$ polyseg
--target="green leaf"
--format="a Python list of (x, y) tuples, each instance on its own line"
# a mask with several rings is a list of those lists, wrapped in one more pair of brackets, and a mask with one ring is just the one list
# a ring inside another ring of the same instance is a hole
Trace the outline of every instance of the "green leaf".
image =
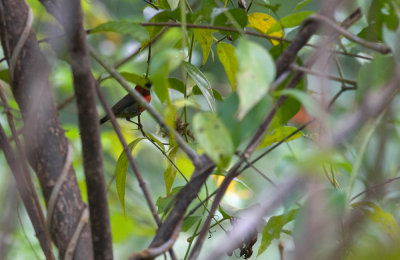
[(241, 39), (236, 50), (236, 54), (239, 64), (239, 70), (237, 74), (238, 90), (239, 99), (240, 101), (238, 117), (240, 119), (267, 94), (270, 85), (273, 81), (275, 77), (275, 65), (273, 60), (269, 53), (264, 48), (257, 44), (244, 39)]
[(365, 215), (379, 227), (379, 229), (393, 239), (398, 239), (400, 235), (400, 229), (399, 225), (397, 221), (392, 214), (388, 213), (383, 210), (379, 206), (372, 202), (357, 202), (350, 205), (354, 208), (359, 208)]
[(260, 100), (243, 118), (240, 123), (237, 130), (235, 128), (235, 134), (233, 138), (238, 139), (234, 141), (236, 144), (236, 141), (243, 141), (253, 135), (265, 117), (266, 113), (271, 105), (272, 101), (271, 96), (266, 96)]
[(138, 75), (134, 73), (126, 72), (122, 72), (120, 73), (124, 78), (124, 79), (135, 84), (136, 85), (145, 86), (147, 82), (147, 79), (145, 77)]
[(179, 191), (184, 187), (182, 186), (178, 186), (180, 187), (175, 187), (169, 195), (165, 197), (159, 197), (156, 202), (157, 210), (158, 213), (161, 214), (165, 214), (170, 210), (173, 205), (173, 203), (172, 203), (174, 200)]
[(211, 110), (211, 111), (215, 111), (215, 101), (213, 95), (212, 88), (208, 80), (202, 72), (196, 67), (190, 63), (186, 62), (184, 63), (185, 67), (189, 75), (197, 85), (202, 93), (208, 104)]
[(184, 54), (180, 51), (175, 49), (166, 49), (155, 55), (151, 60), (150, 67), (149, 69), (151, 77), (155, 92), (159, 98), (162, 103), (169, 99), (168, 92), (169, 84), (168, 77), (169, 73), (175, 69), (180, 65), (184, 58)]
[(150, 133), (145, 131), (146, 135), (152, 140), (165, 152), (165, 148), (164, 144)]
[(238, 62), (236, 58), (235, 52), (235, 48), (233, 45), (223, 42), (219, 42), (217, 46), (217, 53), (218, 57), (222, 64), (224, 68), (233, 91), (237, 90), (236, 89), (236, 76), (238, 69)]
[(294, 10), (297, 11), (306, 5), (307, 5), (313, 0), (304, 0), (300, 2), (296, 5), (296, 6)]
[(176, 172), (177, 172), (175, 168), (171, 165), (164, 171), (164, 179), (166, 188), (166, 192), (167, 196), (170, 194), (171, 190), (172, 187), (176, 176)]
[(219, 103), (218, 110), (218, 115), (229, 130), (231, 134), (232, 140), (236, 149), (239, 145), (249, 137), (256, 131), (259, 125), (265, 117), (265, 112), (271, 104), (271, 98), (268, 96), (266, 96), (245, 115), (243, 119), (239, 121), (235, 115), (232, 111), (237, 111), (239, 101), (237, 93), (234, 92), (227, 98), (223, 102)]
[[(128, 160), (124, 150), (122, 152), (117, 161), (117, 162), (114, 174), (115, 175), (116, 185), (118, 196), (124, 212), (125, 214), (125, 193), (126, 177), (128, 166)], [(141, 140), (146, 139), (144, 138), (139, 138), (131, 142), (128, 146), (131, 152)]]
[[(181, 92), (179, 93), (185, 94), (185, 88), (184, 83), (180, 80), (176, 78), (169, 78), (168, 80), (170, 87), (171, 88), (175, 90)], [(200, 89), (196, 84), (192, 89), (192, 90), (191, 94), (198, 95), (203, 95), (203, 94)], [(214, 89), (212, 89), (213, 97), (217, 100), (221, 101), (223, 100), (221, 94), (217, 91)]]
[(239, 122), (240, 122), (236, 117), (234, 112), (232, 111), (237, 111), (239, 103), (239, 101), (238, 96), (236, 92), (234, 92), (229, 96), (222, 102), (218, 104), (218, 111), (217, 109), (218, 116), (225, 125), (230, 131), (232, 136), (232, 139), (234, 143), (234, 147), (236, 148), (242, 140), (241, 141), (240, 134), (235, 133), (238, 132), (237, 128), (239, 128)]
[(149, 35), (145, 28), (139, 25), (138, 22), (134, 22), (126, 20), (122, 20), (120, 21), (112, 21), (101, 24), (90, 30), (90, 34), (94, 33), (103, 32), (111, 32), (118, 33), (124, 35), (130, 35), (135, 39), (140, 42), (145, 41), (149, 39)]
[[(212, 94), (213, 98), (219, 101), (223, 101), (223, 99), (220, 93), (214, 89), (212, 89)], [(192, 94), (197, 95), (203, 95), (203, 94), (201, 90), (199, 87), (200, 86), (195, 85), (192, 89)]]
[(219, 206), (218, 209), (221, 214), (224, 220), (225, 219), (230, 219), (233, 217), (231, 216), (227, 213), (225, 212), (221, 206)]
[(171, 10), (172, 10), (176, 9), (179, 3), (179, 0), (167, 0), (167, 1), (169, 5)]
[(265, 3), (259, 3), (261, 2), (257, 3), (257, 4), (270, 10), (271, 10), (272, 13), (277, 13), (279, 9), (281, 6), (282, 5), (278, 3), (273, 5), (271, 4), (266, 3), (271, 1), (262, 1)]
[(211, 22), (211, 18), (213, 11), (213, 9), (217, 7), (217, 2), (214, 0), (203, 0), (199, 2), (201, 5), (200, 9), (195, 13), (196, 21), (201, 22), (206, 24), (210, 24)]
[[(164, 178), (166, 189), (166, 195), (168, 196), (170, 193), (176, 176), (176, 172), (177, 172), (175, 168), (171, 163), (167, 168), (164, 173)], [(169, 159), (175, 162), (177, 150), (178, 150), (178, 147), (174, 147), (169, 153), (168, 155)]]
[[(214, 25), (217, 26), (230, 27), (228, 28), (238, 29), (237, 26), (241, 28), (244, 28), (247, 24), (247, 15), (246, 11), (240, 8), (235, 8), (231, 9), (214, 9), (213, 13), (214, 12), (220, 13), (214, 18)], [(234, 41), (239, 35), (239, 33), (220, 30), (222, 31), (218, 31), (223, 35), (229, 36), (230, 35), (233, 39)]]
[(0, 73), (0, 79), (7, 83), (9, 83), (9, 69), (4, 69), (6, 70), (1, 70)]
[(292, 14), (291, 14), (283, 18), (278, 22), (280, 23), (275, 24), (269, 29), (267, 33), (271, 33), (279, 31), (283, 28), (292, 28), (301, 25), (302, 22), (309, 16), (315, 14), (315, 12), (309, 11), (304, 11)]
[(280, 96), (285, 95), (286, 95), (295, 99), (301, 102), (301, 103), (310, 115), (314, 116), (318, 116), (321, 111), (320, 112), (320, 107), (316, 101), (309, 95), (303, 91), (302, 90), (294, 89), (283, 89), (285, 90), (276, 91), (275, 94)]
[(279, 239), (281, 233), (284, 226), (295, 218), (298, 212), (298, 209), (294, 209), (283, 215), (275, 216), (271, 217), (262, 232), (262, 239), (261, 244), (259, 248), (257, 256), (263, 253), (268, 247), (271, 243), (273, 239)]
[[(151, 18), (150, 22), (167, 22), (171, 20), (176, 21), (181, 21), (180, 10), (181, 9), (176, 9), (172, 11), (170, 10), (165, 10), (158, 13), (154, 16)], [(164, 28), (161, 26), (147, 26), (146, 29), (150, 35), (150, 39), (152, 39)], [(161, 7), (159, 5), (160, 9), (169, 9), (169, 7), (168, 3), (164, 0), (163, 0), (164, 4), (163, 5), (165, 6)]]
[(189, 231), (189, 230), (194, 224), (202, 219), (202, 217), (200, 216), (190, 216), (186, 218), (185, 219), (183, 222), (181, 229), (182, 232), (185, 232)]
[[(269, 131), (271, 131), (276, 128), (279, 127), (286, 125), (289, 120), (291, 119), (300, 111), (301, 107), (301, 102), (295, 98), (290, 96), (289, 96), (283, 104), (278, 110), (268, 130)], [(304, 79), (300, 81), (297, 85), (295, 89), (299, 91), (306, 92), (304, 91), (307, 85), (307, 81), (304, 77)], [(280, 85), (275, 93), (280, 91), (291, 79), (291, 77), (290, 76), (287, 80)], [(280, 98), (275, 96), (274, 100), (276, 101)]]
[(362, 30), (359, 34), (359, 36), (368, 40), (373, 41), (382, 41), (382, 34), (383, 26), (386, 25), (386, 27), (392, 30), (397, 30), (399, 23), (399, 19), (397, 15), (396, 7), (392, 1), (386, 0), (373, 0), (370, 6), (367, 14), (367, 18), (368, 26)]
[(225, 125), (221, 121), (217, 116), (218, 115), (208, 112), (203, 113), (198, 113), (194, 116), (193, 121), (193, 126), (194, 134), (199, 145), (205, 152), (219, 167), (224, 168), (229, 164), (231, 157), (234, 153), (234, 149), (231, 137), (229, 132)]
[(203, 58), (202, 63), (203, 66), (206, 62), (210, 53), (214, 37), (212, 34), (217, 31), (215, 30), (199, 29), (195, 29), (193, 30), (195, 39), (200, 45), (202, 49)]
[[(292, 133), (296, 131), (297, 129), (296, 127), (288, 126), (284, 126), (282, 127), (276, 128), (271, 134), (267, 134), (263, 139), (257, 149), (261, 149), (274, 143), (280, 142), (281, 141)], [(288, 142), (294, 140), (303, 136), (303, 132), (298, 132), (292, 136), (284, 142)]]

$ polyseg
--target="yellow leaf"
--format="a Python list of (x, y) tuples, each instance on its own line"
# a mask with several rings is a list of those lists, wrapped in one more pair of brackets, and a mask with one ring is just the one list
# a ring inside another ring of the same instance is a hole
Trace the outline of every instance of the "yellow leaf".
[(195, 39), (200, 45), (202, 49), (203, 57), (202, 65), (204, 65), (206, 62), (210, 53), (212, 44), (214, 39), (212, 35), (216, 30), (194, 29), (194, 35)]
[[(248, 16), (249, 25), (248, 27), (254, 28), (260, 32), (265, 33), (274, 25), (279, 23), (272, 17), (266, 14), (262, 13), (253, 13)], [(283, 37), (283, 32), (284, 31), (280, 30), (269, 34), (267, 35), (278, 37)], [(279, 41), (275, 40), (271, 40), (271, 44), (275, 45), (279, 44)]]
[(400, 228), (398, 223), (394, 216), (388, 212), (386, 212), (376, 204), (372, 202), (365, 201), (351, 204), (351, 207), (361, 209), (367, 217), (375, 223), (380, 229), (383, 232), (393, 239), (398, 239), (400, 236)]
[(236, 90), (236, 74), (238, 70), (238, 62), (235, 53), (235, 47), (232, 45), (224, 42), (220, 42), (217, 46), (217, 54), (224, 68), (227, 75), (229, 81), (232, 87), (232, 90)]

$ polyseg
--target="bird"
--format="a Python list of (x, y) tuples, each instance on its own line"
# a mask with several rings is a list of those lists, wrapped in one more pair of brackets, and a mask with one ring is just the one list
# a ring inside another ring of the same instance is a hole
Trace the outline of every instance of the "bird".
[[(124, 118), (129, 121), (132, 122), (130, 119), (135, 117), (141, 114), (145, 109), (145, 107), (141, 105), (136, 101), (132, 95), (128, 94), (111, 107), (114, 114), (116, 118)], [(135, 88), (136, 92), (137, 90), (145, 99), (149, 104), (151, 100), (150, 89), (152, 84), (148, 83), (143, 87), (138, 84)], [(106, 115), (100, 119), (100, 124), (106, 123), (109, 119), (108, 115)]]

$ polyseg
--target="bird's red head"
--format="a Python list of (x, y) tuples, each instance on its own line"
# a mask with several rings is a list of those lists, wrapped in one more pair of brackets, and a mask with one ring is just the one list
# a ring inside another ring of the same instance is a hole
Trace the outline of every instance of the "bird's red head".
[[(136, 86), (135, 89), (137, 91), (145, 98), (148, 103), (150, 103), (151, 99), (150, 91), (151, 85), (152, 87), (151, 83), (147, 83), (145, 88), (139, 85)], [(141, 106), (140, 109), (142, 111), (146, 110), (145, 109), (145, 108)]]

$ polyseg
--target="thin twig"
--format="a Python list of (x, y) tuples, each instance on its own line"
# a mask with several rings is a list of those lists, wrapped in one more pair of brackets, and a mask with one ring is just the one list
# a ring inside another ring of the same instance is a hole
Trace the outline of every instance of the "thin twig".
[(195, 166), (201, 164), (199, 157), (186, 143), (182, 138), (172, 127), (168, 126), (162, 116), (151, 106), (148, 103), (140, 93), (130, 86), (130, 85), (114, 68), (107, 64), (93, 48), (89, 46), (89, 49), (91, 54), (97, 62), (103, 66), (110, 74), (113, 77), (121, 84), (121, 86), (131, 94), (139, 104), (143, 106), (152, 116), (160, 125), (161, 127), (165, 129), (171, 134), (173, 134), (177, 142), (180, 147), (188, 156), (191, 160)]
[(113, 113), (104, 96), (100, 90), (97, 83), (96, 91), (97, 89), (97, 94), (101, 102), (109, 117), (113, 127), (119, 139), (119, 140), (123, 147), (123, 151), (124, 151), (127, 157), (129, 163), (133, 170), (135, 175), (138, 180), (140, 188), (141, 188), (144, 195), (146, 201), (156, 222), (157, 226), (161, 225), (161, 220), (158, 215), (156, 208), (151, 198), (151, 196), (143, 177), (132, 154), (124, 137)]
[[(209, 25), (197, 24), (186, 24), (187, 28), (215, 30), (219, 30), (229, 32), (235, 32), (239, 33), (239, 31), (234, 28), (229, 27)], [(280, 37), (273, 36), (265, 34), (244, 30), (243, 33), (247, 35), (263, 38), (270, 40), (275, 40), (281, 42), (293, 43), (293, 41)], [(152, 26), (175, 27), (181, 27), (181, 23), (169, 22), (156, 22), (152, 23), (140, 23), (140, 25), (145, 27)], [(372, 60), (372, 58), (366, 56), (339, 51), (333, 49), (332, 53), (368, 60)], [(320, 47), (316, 45), (307, 43), (303, 46), (319, 49)]]
[(313, 15), (312, 15), (307, 18), (309, 20), (313, 20), (322, 22), (338, 32), (351, 41), (352, 41), (365, 47), (375, 51), (383, 54), (387, 54), (391, 52), (391, 51), (390, 47), (384, 44), (366, 41), (367, 40), (362, 39), (351, 33), (345, 29), (343, 27), (339, 26), (328, 18), (324, 16), (317, 14)]
[[(149, 191), (143, 177), (135, 160), (133, 157), (131, 152), (118, 124), (110, 106), (108, 104), (105, 97), (100, 90), (99, 86), (100, 85), (96, 84), (96, 91), (99, 98), (108, 115), (114, 129), (123, 147), (123, 149), (128, 159), (128, 161), (138, 181), (143, 194), (158, 227), (162, 224), (160, 217), (158, 215), (157, 210), (153, 202)], [(170, 248), (170, 254), (172, 259), (176, 259), (175, 253)]]
[(290, 67), (292, 70), (299, 71), (312, 75), (320, 77), (329, 79), (335, 81), (341, 82), (342, 83), (346, 83), (355, 86), (357, 85), (357, 82), (352, 80), (346, 79), (339, 77), (334, 76), (318, 72), (318, 71), (311, 70), (311, 69), (300, 66), (299, 66), (296, 64), (291, 64)]
[(392, 182), (399, 180), (400, 180), (400, 177), (397, 177), (389, 179), (384, 182), (377, 184), (373, 186), (369, 187), (363, 191), (352, 197), (349, 202), (351, 202), (359, 197), (364, 194), (381, 187), (382, 186), (389, 184)]

